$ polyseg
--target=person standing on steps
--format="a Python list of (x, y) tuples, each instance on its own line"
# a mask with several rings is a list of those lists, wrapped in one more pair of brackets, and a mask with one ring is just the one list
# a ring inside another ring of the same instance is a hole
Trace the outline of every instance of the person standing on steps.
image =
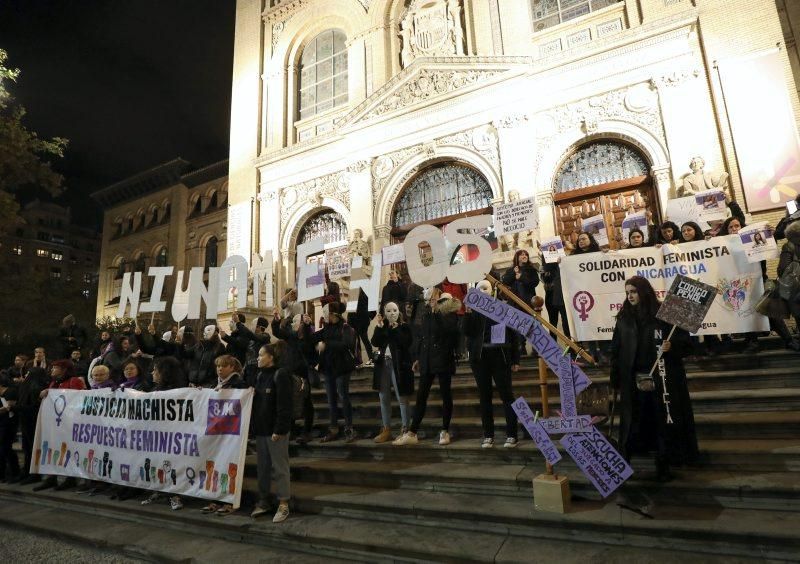
[(407, 434), (397, 439), (394, 444), (401, 445), (418, 443), (417, 433), (425, 414), (428, 399), (433, 381), (438, 378), (440, 393), (442, 400), (442, 428), (439, 434), (439, 445), (444, 446), (450, 444), (450, 422), (452, 417), (453, 407), (451, 384), (456, 367), (455, 358), (459, 335), (457, 311), (461, 308), (462, 302), (446, 293), (441, 293), (433, 287), (429, 300), (429, 305), (423, 315), (422, 324), (418, 332), (415, 345), (415, 361), (412, 369), (420, 374), (420, 378), (414, 411), (413, 421)]
[(257, 473), (259, 497), (258, 503), (251, 513), (251, 517), (255, 518), (270, 511), (271, 482), (274, 480), (278, 507), (273, 519), (274, 524), (282, 522), (289, 516), (290, 478), (288, 442), (292, 422), (293, 400), (293, 387), (290, 368), (281, 368), (287, 343), (279, 341), (261, 347), (258, 354), (258, 370), (256, 374), (251, 422), (251, 434), (256, 437), (257, 455)]
[[(481, 448), (492, 448), (494, 444), (494, 419), (492, 401), (493, 392), (492, 385), (493, 380), (503, 404), (506, 422), (506, 440), (503, 448), (515, 448), (518, 443), (518, 419), (512, 407), (514, 399), (512, 389), (512, 373), (519, 371), (520, 353), (515, 334), (510, 328), (506, 327), (502, 330), (495, 330), (496, 322), (477, 312), (468, 311), (465, 329), (468, 341), (470, 364), (479, 392), (483, 437)], [(487, 280), (481, 280), (477, 286), (478, 290), (488, 295), (492, 294), (492, 284)]]
[[(657, 478), (662, 481), (671, 480), (670, 465), (696, 464), (698, 460), (698, 449), (692, 408), (683, 360), (691, 349), (689, 334), (677, 327), (671, 338), (666, 340), (673, 327), (655, 318), (660, 305), (653, 288), (645, 278), (634, 276), (625, 282), (626, 299), (617, 318), (612, 340), (610, 377), (613, 389), (620, 392), (620, 432), (619, 443), (622, 455), (628, 460), (635, 454), (655, 452)], [(651, 370), (658, 356), (659, 347), (664, 353), (652, 375)], [(668, 396), (668, 404), (664, 399), (664, 382)], [(668, 413), (673, 423), (666, 422)]]
[(410, 349), (412, 340), (411, 328), (402, 320), (399, 305), (393, 302), (387, 302), (384, 307), (384, 315), (379, 314), (376, 318), (376, 324), (371, 342), (378, 351), (374, 366), (372, 388), (379, 392), (382, 429), (374, 439), (375, 443), (383, 443), (392, 439), (391, 425), (392, 395), (393, 389), (399, 404), (402, 424), (401, 437), (406, 433), (409, 422), (409, 398), (414, 392), (414, 381)]
[(24, 457), (24, 464), (21, 470), (21, 476), (20, 485), (26, 485), (40, 481), (41, 477), (37, 474), (29, 474), (33, 455), (33, 444), (35, 436), (36, 424), (41, 401), (41, 392), (46, 389), (49, 383), (47, 375), (44, 368), (32, 367), (27, 369), (22, 369), (23, 378), (18, 383), (16, 403), (11, 407), (11, 411), (19, 418), (21, 441)]
[(396, 304), (402, 304), (406, 302), (406, 287), (400, 283), (398, 273), (394, 270), (390, 270), (389, 275), (389, 279), (386, 284), (382, 289), (379, 312), (383, 314), (383, 309), (387, 303), (392, 302)]
[[(539, 273), (537, 269), (531, 261), (527, 250), (521, 249), (515, 252), (512, 265), (504, 274), (502, 278), (502, 283), (506, 286), (527, 304), (535, 294), (535, 290), (539, 283)], [(527, 354), (525, 339), (518, 339), (521, 354)]]
[(319, 369), (325, 376), (325, 385), (329, 408), (330, 426), (329, 431), (320, 442), (329, 442), (338, 439), (338, 400), (341, 400), (345, 423), (345, 441), (350, 442), (356, 439), (353, 427), (353, 415), (349, 392), (350, 379), (355, 368), (355, 333), (352, 328), (342, 322), (342, 314), (345, 306), (340, 302), (332, 302), (327, 305), (328, 310), (327, 323), (312, 336), (319, 356)]

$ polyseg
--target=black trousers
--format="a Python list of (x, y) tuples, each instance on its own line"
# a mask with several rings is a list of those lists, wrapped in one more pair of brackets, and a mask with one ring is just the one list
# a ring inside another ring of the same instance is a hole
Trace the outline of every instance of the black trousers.
[[(373, 351), (368, 335), (368, 331), (366, 327), (364, 327), (355, 330), (358, 338), (361, 342), (366, 353), (370, 361), (374, 361), (374, 355)], [(362, 356), (362, 361), (364, 360)]]
[(471, 361), (471, 366), (479, 392), (481, 418), (484, 438), (493, 438), (495, 429), (492, 402), (493, 393), (492, 380), (503, 403), (506, 422), (506, 437), (511, 438), (517, 438), (517, 417), (512, 407), (514, 399), (512, 388), (512, 373), (501, 348), (484, 348), (480, 359)]
[(16, 454), (13, 450), (13, 444), (17, 431), (17, 416), (9, 418), (6, 414), (0, 424), (0, 478), (4, 479), (9, 478), (14, 478), (20, 474), (20, 470), (18, 458)]
[(24, 454), (24, 467), (22, 470), (22, 475), (25, 476), (29, 475), (32, 459), (36, 425), (36, 421), (38, 416), (38, 412), (21, 416), (19, 421), (21, 436), (21, 441)]
[(443, 407), (442, 412), (442, 430), (449, 431), (450, 422), (452, 417), (453, 409), (453, 402), (451, 390), (452, 373), (436, 373), (428, 372), (420, 376), (414, 411), (414, 417), (411, 425), (409, 429), (411, 433), (416, 433), (424, 417), (431, 388), (434, 379), (438, 378)]
[(570, 333), (565, 305), (557, 306), (545, 304), (548, 316), (548, 321), (554, 326), (558, 326), (559, 317), (560, 317), (563, 325), (562, 333), (568, 337), (570, 337)]

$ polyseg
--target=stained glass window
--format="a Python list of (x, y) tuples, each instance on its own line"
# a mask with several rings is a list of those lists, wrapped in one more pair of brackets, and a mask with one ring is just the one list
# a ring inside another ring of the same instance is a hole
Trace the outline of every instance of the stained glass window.
[(532, 0), (532, 10), (534, 25), (534, 31), (539, 31), (585, 15), (621, 1), (622, 0)]
[(416, 177), (405, 190), (394, 211), (393, 226), (399, 227), (485, 208), (491, 206), (492, 190), (483, 176), (469, 167), (450, 163), (446, 165), (428, 168)]
[(326, 244), (347, 239), (347, 227), (342, 215), (332, 210), (328, 209), (320, 212), (307, 220), (301, 229), (298, 240), (298, 244), (302, 244), (317, 238), (323, 238)]
[(626, 144), (608, 141), (597, 141), (579, 148), (564, 161), (555, 177), (554, 184), (554, 191), (558, 193), (607, 183), (634, 177), (648, 175), (649, 168), (645, 159), (639, 152)]
[(300, 119), (304, 119), (334, 107), (346, 104), (348, 99), (347, 51), (345, 34), (339, 30), (327, 30), (314, 38), (304, 49), (301, 57), (299, 86), (300, 108)]

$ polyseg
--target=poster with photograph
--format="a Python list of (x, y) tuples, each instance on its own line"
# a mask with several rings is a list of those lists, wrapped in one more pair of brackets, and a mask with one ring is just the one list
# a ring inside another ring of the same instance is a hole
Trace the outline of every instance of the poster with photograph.
[(562, 239), (558, 236), (545, 239), (540, 242), (541, 250), (546, 263), (555, 263), (559, 261), (560, 257), (566, 256)]
[(608, 233), (605, 221), (602, 215), (597, 215), (583, 220), (582, 227), (583, 231), (591, 234), (600, 246), (608, 246), (609, 242)]
[(727, 207), (725, 199), (725, 193), (721, 190), (714, 189), (698, 192), (694, 196), (695, 202), (698, 212), (699, 217), (706, 221), (722, 221), (726, 219), (727, 213)]
[(630, 240), (630, 230), (637, 228), (642, 231), (644, 238), (644, 244), (650, 243), (649, 236), (648, 221), (645, 210), (629, 214), (623, 219), (622, 225), (623, 243), (627, 246)]
[(328, 274), (330, 280), (338, 280), (351, 275), (351, 257), (348, 246), (346, 245), (333, 248), (325, 249), (325, 261)]
[(743, 228), (738, 234), (744, 251), (750, 263), (777, 258), (781, 254), (774, 237), (774, 231), (767, 228), (766, 222), (760, 222)]

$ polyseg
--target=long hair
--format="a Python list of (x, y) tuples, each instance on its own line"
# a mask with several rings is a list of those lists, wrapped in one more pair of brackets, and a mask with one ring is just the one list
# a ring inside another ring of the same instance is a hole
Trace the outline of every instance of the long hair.
[(656, 243), (661, 244), (669, 244), (672, 240), (666, 240), (662, 234), (662, 230), (666, 228), (671, 228), (673, 232), (673, 240), (680, 240), (681, 235), (679, 226), (675, 223), (671, 221), (665, 221), (658, 227), (656, 235)]
[(731, 216), (724, 221), (717, 235), (720, 236), (730, 235), (729, 230), (730, 223), (734, 220), (738, 220), (742, 229), (746, 226), (745, 222), (742, 217), (736, 216)]
[[(575, 248), (572, 254), (582, 254), (596, 252), (600, 252), (600, 247), (596, 240), (592, 234), (584, 231), (578, 233), (578, 237), (576, 240)], [(587, 235), (590, 241), (590, 245), (585, 249), (581, 249), (578, 244), (578, 240), (583, 234)]]
[(512, 266), (517, 267), (515, 266), (520, 266), (520, 262), (519, 259), (520, 255), (524, 253), (524, 254), (528, 255), (529, 259), (528, 265), (531, 266), (530, 258), (530, 254), (527, 250), (523, 249), (520, 249), (515, 252)]
[(631, 236), (636, 233), (639, 233), (642, 237), (642, 247), (646, 246), (646, 238), (643, 231), (640, 228), (637, 227), (633, 228), (629, 231), (628, 242), (630, 245), (631, 241)]
[[(685, 242), (700, 241), (704, 240), (704, 234), (702, 228), (695, 222), (684, 222), (681, 227), (681, 231), (679, 234), (679, 238), (680, 242)], [(682, 230), (684, 226), (689, 226), (693, 228), (695, 232), (694, 238), (691, 240), (686, 240), (683, 236)]]
[(187, 387), (188, 383), (186, 375), (180, 362), (175, 357), (169, 356), (164, 356), (155, 360), (154, 367), (158, 372), (160, 376), (160, 382), (157, 386), (157, 390), (161, 391)]
[(639, 298), (639, 302), (638, 306), (632, 306), (626, 297), (617, 318), (626, 317), (655, 317), (660, 305), (660, 303), (650, 282), (645, 278), (638, 276), (634, 276), (625, 281), (625, 286), (632, 286), (636, 288)]
[(121, 381), (125, 379), (124, 372), (126, 366), (130, 364), (135, 366), (137, 373), (136, 377), (141, 379), (144, 374), (144, 371), (139, 361), (138, 361), (133, 357), (129, 357), (124, 360), (120, 366), (119, 372)]
[(287, 347), (287, 345), (285, 341), (280, 340), (275, 342), (264, 345), (260, 348), (262, 349), (273, 358), (273, 366), (279, 367), (284, 360)]

